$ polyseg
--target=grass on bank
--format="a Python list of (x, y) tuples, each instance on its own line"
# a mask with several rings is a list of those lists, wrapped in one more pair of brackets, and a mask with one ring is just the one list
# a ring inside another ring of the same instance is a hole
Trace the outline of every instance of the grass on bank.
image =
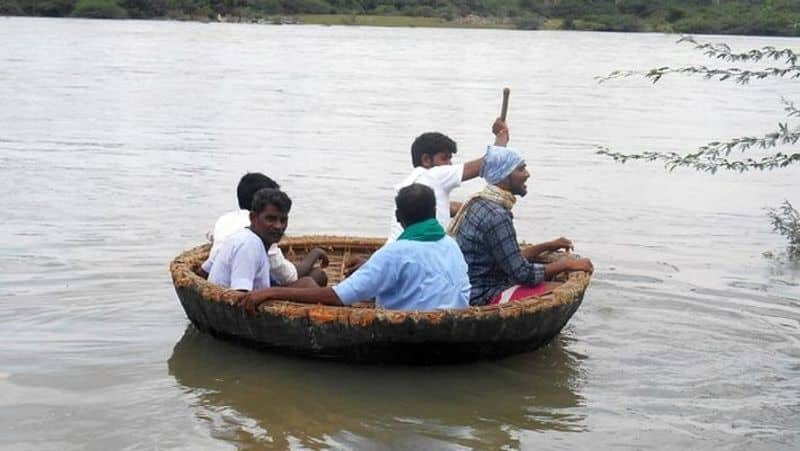
[(297, 16), (302, 24), (337, 25), (371, 26), (384, 27), (415, 27), (438, 28), (483, 28), (512, 29), (517, 27), (512, 23), (504, 23), (498, 20), (488, 19), (475, 23), (455, 21), (450, 21), (436, 17), (404, 16), (394, 15), (390, 16), (368, 15), (326, 14), (302, 14)]

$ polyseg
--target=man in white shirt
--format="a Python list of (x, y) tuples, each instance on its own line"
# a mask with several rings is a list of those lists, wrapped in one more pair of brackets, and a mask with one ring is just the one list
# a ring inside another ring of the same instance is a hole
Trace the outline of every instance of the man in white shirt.
[[(211, 235), (212, 245), (209, 257), (214, 257), (218, 252), (223, 242), (234, 234), (250, 226), (250, 212), (255, 192), (265, 188), (279, 189), (279, 185), (269, 177), (261, 173), (247, 173), (240, 180), (237, 186), (237, 198), (240, 209), (226, 213), (217, 220)], [(318, 248), (312, 249), (300, 263), (296, 266), (285, 258), (276, 241), (267, 250), (270, 267), (270, 276), (275, 285), (288, 286), (294, 284), (300, 279), (306, 276), (311, 277), (318, 286), (327, 286), (327, 277), (324, 271), (313, 267), (318, 260), (327, 266), (327, 255), (324, 250)]]
[[(450, 201), (450, 192), (463, 182), (479, 176), (483, 161), (483, 157), (469, 161), (463, 164), (452, 164), (453, 154), (457, 152), (456, 143), (450, 138), (440, 132), (427, 132), (416, 138), (411, 147), (412, 164), (415, 168), (402, 182), (395, 186), (397, 193), (402, 188), (414, 183), (418, 183), (429, 186), (434, 192), (436, 199), (436, 218), (443, 228), (447, 229), (451, 217), (455, 215), (460, 207), (460, 203)], [(492, 126), (492, 130), (496, 137), (495, 146), (506, 146), (509, 139), (509, 131), (505, 122), (498, 118)], [(402, 227), (393, 216), (391, 220), (391, 227), (388, 242), (394, 241), (403, 231)]]
[[(249, 214), (250, 226), (231, 234), (202, 265), (202, 269), (208, 273), (208, 281), (229, 288), (241, 291), (259, 290), (271, 287), (270, 272), (270, 264), (266, 250), (280, 241), (288, 224), (288, 216), (291, 206), (291, 201), (285, 193), (277, 189), (265, 188), (255, 193)], [(317, 286), (314, 282), (306, 278), (308, 286)]]

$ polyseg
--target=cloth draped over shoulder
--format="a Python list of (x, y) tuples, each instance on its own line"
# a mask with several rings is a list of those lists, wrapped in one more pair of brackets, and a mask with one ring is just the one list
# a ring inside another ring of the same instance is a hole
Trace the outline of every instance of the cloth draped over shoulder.
[(448, 234), (455, 237), (470, 207), (476, 199), (485, 199), (499, 204), (509, 211), (512, 209), (516, 201), (516, 197), (510, 192), (502, 189), (494, 185), (487, 185), (483, 190), (475, 194), (463, 204), (451, 222), (448, 228)]

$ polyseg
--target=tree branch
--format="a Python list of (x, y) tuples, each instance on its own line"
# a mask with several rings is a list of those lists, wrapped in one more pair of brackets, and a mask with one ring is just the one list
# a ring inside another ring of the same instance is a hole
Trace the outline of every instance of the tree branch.
[(784, 109), (789, 117), (800, 117), (800, 111), (797, 107), (796, 109), (794, 102), (792, 102), (782, 97), (782, 103), (784, 103), (785, 107)]
[[(758, 159), (750, 158), (728, 158), (733, 151), (745, 152), (753, 148), (770, 149), (782, 145), (796, 146), (800, 138), (800, 127), (790, 128), (788, 123), (779, 123), (777, 130), (758, 137), (751, 136), (734, 138), (723, 142), (715, 141), (698, 148), (695, 152), (682, 155), (674, 152), (645, 152), (637, 154), (622, 154), (601, 146), (597, 153), (608, 156), (621, 163), (631, 160), (662, 161), (670, 171), (678, 167), (689, 167), (701, 171), (714, 173), (720, 169), (743, 172), (751, 170), (770, 170), (784, 167), (800, 162), (800, 153), (787, 154), (776, 152)], [(789, 49), (777, 49), (773, 47), (765, 47), (735, 54), (726, 43), (718, 44), (698, 43), (693, 37), (684, 36), (677, 43), (688, 42), (694, 44), (696, 49), (703, 50), (708, 57), (734, 62), (770, 60), (783, 60), (787, 66), (782, 68), (769, 68), (757, 70), (748, 70), (735, 67), (723, 69), (710, 68), (702, 65), (673, 68), (666, 66), (652, 69), (648, 71), (614, 71), (603, 77), (596, 77), (600, 83), (608, 80), (636, 76), (644, 77), (656, 84), (664, 75), (673, 74), (700, 75), (707, 79), (718, 79), (722, 81), (731, 78), (743, 85), (753, 78), (781, 77), (800, 78), (800, 65), (798, 65), (798, 54)], [(800, 117), (800, 108), (786, 98), (782, 98), (784, 109), (789, 117)]]
[(744, 62), (746, 61), (757, 62), (763, 59), (771, 59), (776, 61), (783, 59), (788, 66), (795, 66), (798, 62), (798, 54), (789, 48), (780, 49), (770, 46), (766, 46), (759, 49), (752, 49), (745, 52), (734, 53), (728, 45), (724, 43), (698, 43), (693, 36), (682, 36), (676, 43), (688, 42), (694, 45), (696, 50), (703, 50), (705, 55), (730, 62)]
[(800, 78), (800, 65), (798, 65), (799, 55), (789, 48), (779, 49), (769, 46), (740, 53), (734, 53), (727, 44), (698, 43), (692, 36), (683, 36), (677, 42), (688, 42), (695, 45), (695, 49), (702, 50), (709, 57), (731, 62), (757, 62), (763, 60), (783, 60), (785, 67), (771, 67), (755, 70), (747, 70), (736, 67), (722, 68), (712, 68), (702, 65), (687, 66), (678, 68), (664, 67), (654, 68), (647, 71), (626, 71), (616, 70), (604, 76), (594, 77), (600, 83), (610, 80), (638, 76), (648, 79), (655, 83), (667, 74), (699, 75), (706, 79), (717, 79), (721, 81), (732, 79), (741, 84), (746, 84), (752, 79), (763, 79), (771, 77), (776, 77), (796, 79)]
[(598, 146), (598, 154), (608, 156), (620, 163), (624, 163), (630, 160), (657, 161), (663, 161), (667, 169), (671, 171), (678, 167), (688, 167), (701, 171), (714, 173), (719, 169), (731, 170), (741, 172), (752, 170), (769, 170), (781, 168), (800, 162), (800, 153), (793, 153), (789, 154), (778, 152), (763, 157), (759, 159), (748, 158), (738, 159), (729, 159), (728, 156), (735, 151), (744, 152), (754, 147), (762, 149), (774, 148), (778, 145), (796, 145), (800, 139), (800, 126), (791, 130), (787, 124), (781, 123), (777, 131), (768, 133), (761, 137), (741, 137), (722, 142), (711, 142), (699, 148), (695, 152), (681, 155), (675, 152), (645, 152), (638, 154), (625, 154), (611, 151), (608, 147)]
[(717, 79), (721, 81), (733, 79), (740, 84), (746, 84), (752, 79), (764, 79), (770, 77), (776, 77), (796, 79), (800, 78), (800, 65), (791, 65), (783, 68), (777, 67), (771, 67), (759, 70), (748, 70), (734, 67), (718, 69), (699, 65), (676, 68), (664, 67), (650, 69), (649, 71), (626, 71), (616, 70), (604, 76), (594, 77), (600, 83), (615, 79), (627, 78), (636, 76), (648, 79), (655, 83), (659, 81), (663, 76), (670, 74), (699, 75), (706, 79)]

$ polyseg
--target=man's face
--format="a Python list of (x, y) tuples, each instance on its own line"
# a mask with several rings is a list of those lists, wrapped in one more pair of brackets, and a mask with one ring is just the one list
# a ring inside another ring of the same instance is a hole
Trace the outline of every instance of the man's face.
[(269, 246), (280, 241), (288, 224), (288, 214), (279, 210), (275, 205), (269, 204), (260, 212), (250, 212), (251, 228), (262, 240), (265, 244)]
[(422, 166), (428, 169), (435, 166), (452, 165), (452, 152), (444, 151), (442, 152), (437, 152), (432, 156), (428, 154), (422, 154)]
[(433, 166), (452, 165), (452, 158), (453, 154), (450, 152), (439, 152), (433, 155)]
[(526, 165), (523, 161), (509, 176), (510, 186), (512, 194), (517, 195), (524, 197), (527, 193), (527, 189), (526, 182), (530, 175), (526, 167)]

